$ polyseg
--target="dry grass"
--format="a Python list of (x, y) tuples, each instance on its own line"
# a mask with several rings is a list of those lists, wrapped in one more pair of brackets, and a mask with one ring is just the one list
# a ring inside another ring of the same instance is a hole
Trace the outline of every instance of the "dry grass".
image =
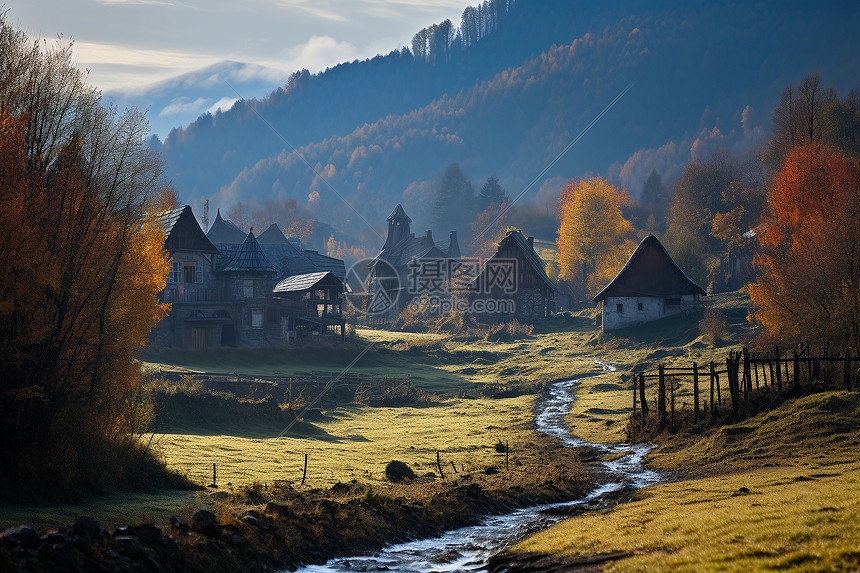
[(668, 447), (655, 457), (655, 465), (701, 477), (645, 489), (640, 500), (617, 507), (613, 512), (570, 519), (515, 546), (515, 551), (551, 554), (563, 558), (618, 551), (632, 556), (607, 565), (605, 571), (675, 570), (680, 571), (747, 571), (754, 570), (851, 571), (860, 568), (860, 448), (860, 394), (837, 392), (808, 396), (740, 424), (724, 427), (673, 452)]
[(261, 427), (247, 433), (234, 432), (230, 435), (170, 434), (156, 436), (155, 446), (164, 456), (169, 467), (186, 473), (197, 483), (211, 483), (212, 463), (217, 464), (220, 485), (224, 488), (229, 481), (234, 487), (255, 482), (271, 483), (279, 479), (297, 484), (301, 481), (305, 453), (309, 455), (307, 486), (312, 487), (328, 487), (339, 481), (346, 482), (354, 479), (371, 484), (385, 483), (384, 468), (388, 462), (396, 459), (407, 463), (420, 475), (436, 471), (436, 450), (441, 453), (444, 472), (449, 473), (453, 461), (459, 470), (482, 471), (486, 466), (504, 464), (504, 454), (496, 453), (494, 446), (499, 439), (511, 442), (510, 464), (515, 467), (530, 464), (528, 443), (537, 439), (533, 432), (533, 395), (508, 399), (450, 399), (438, 405), (422, 407), (367, 407), (354, 405), (339, 407), (313, 419), (313, 425), (320, 430), (308, 435), (289, 434), (291, 428), (270, 428), (267, 436)]

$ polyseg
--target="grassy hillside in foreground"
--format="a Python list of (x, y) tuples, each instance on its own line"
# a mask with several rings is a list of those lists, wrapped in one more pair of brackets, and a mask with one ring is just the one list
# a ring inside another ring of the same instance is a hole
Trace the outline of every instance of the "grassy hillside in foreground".
[(714, 431), (681, 447), (664, 447), (653, 455), (655, 466), (688, 475), (691, 479), (642, 489), (640, 499), (605, 513), (572, 518), (513, 547), (512, 555), (548, 554), (561, 563), (580, 557), (602, 553), (621, 552), (628, 556), (605, 565), (605, 571), (671, 570), (676, 571), (747, 571), (752, 570), (857, 571), (860, 564), (860, 393), (843, 391), (817, 394), (792, 401), (772, 411)]

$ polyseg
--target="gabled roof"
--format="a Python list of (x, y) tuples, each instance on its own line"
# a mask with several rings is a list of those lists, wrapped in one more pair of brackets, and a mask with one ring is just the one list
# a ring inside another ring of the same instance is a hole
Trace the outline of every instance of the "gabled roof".
[(215, 220), (207, 233), (207, 237), (214, 243), (242, 243), (246, 236), (245, 232), (240, 229), (233, 223), (230, 220), (222, 218), (220, 214), (220, 209), (218, 209)]
[(266, 230), (257, 237), (258, 242), (261, 244), (288, 244), (290, 243), (277, 224), (272, 223)]
[(612, 281), (594, 298), (595, 303), (610, 297), (666, 297), (693, 294), (706, 295), (705, 290), (689, 278), (671, 257), (662, 244), (654, 235), (648, 234), (640, 243), (625, 265)]
[(252, 229), (243, 243), (229, 262), (219, 270), (223, 272), (258, 272), (277, 273), (279, 268), (271, 264), (263, 252), (254, 235)]
[(508, 242), (513, 242), (525, 256), (526, 260), (544, 282), (556, 291), (556, 287), (546, 273), (545, 264), (533, 247), (529, 245), (528, 239), (519, 230), (509, 232), (498, 245), (500, 250), (504, 248)]
[(272, 291), (276, 293), (298, 292), (307, 290), (312, 288), (327, 277), (331, 277), (339, 282), (343, 282), (330, 272), (317, 272), (291, 276), (279, 282)]
[(205, 253), (218, 253), (217, 249), (204, 233), (197, 221), (190, 206), (187, 205), (164, 213), (158, 217), (165, 230), (165, 237), (164, 249), (170, 253), (178, 251), (195, 251)]
[(404, 221), (411, 223), (412, 221), (410, 217), (406, 214), (401, 204), (397, 204), (394, 210), (391, 214), (387, 219), (387, 221), (397, 220)]

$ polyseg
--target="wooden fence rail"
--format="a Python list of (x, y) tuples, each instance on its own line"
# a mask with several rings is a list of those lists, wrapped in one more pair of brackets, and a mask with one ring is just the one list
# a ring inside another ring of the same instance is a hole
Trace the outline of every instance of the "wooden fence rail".
[(722, 391), (727, 388), (732, 413), (737, 413), (754, 392), (765, 390), (778, 395), (800, 395), (802, 391), (817, 391), (838, 386), (851, 391), (860, 357), (848, 350), (842, 355), (829, 355), (826, 343), (820, 356), (813, 354), (811, 345), (806, 344), (785, 353), (776, 346), (772, 353), (752, 352), (746, 347), (739, 352), (730, 351), (724, 364), (692, 362), (690, 367), (668, 367), (660, 363), (656, 373), (637, 372), (633, 377), (633, 418), (639, 417), (644, 421), (650, 414), (646, 393), (646, 379), (657, 379), (656, 396), (658, 425), (661, 429), (668, 424), (671, 432), (676, 430), (675, 397), (683, 381), (690, 383), (693, 402), (692, 420), (695, 424), (706, 416), (713, 417), (722, 407)]

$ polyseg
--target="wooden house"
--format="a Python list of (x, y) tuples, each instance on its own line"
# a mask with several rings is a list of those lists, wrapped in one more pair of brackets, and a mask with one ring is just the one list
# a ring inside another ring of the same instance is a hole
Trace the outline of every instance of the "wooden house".
[(344, 283), (330, 271), (318, 272), (291, 276), (279, 282), (274, 288), (273, 294), (281, 303), (281, 318), (282, 338), (289, 339), (308, 340), (327, 335), (339, 336), (343, 342), (345, 335), (345, 322), (342, 315)]
[(602, 325), (603, 330), (612, 330), (627, 327), (694, 310), (700, 308), (700, 297), (705, 296), (705, 290), (690, 279), (671, 257), (662, 244), (655, 236), (649, 234), (640, 243), (625, 265), (612, 281), (594, 298), (595, 303), (601, 303)]
[(480, 272), (472, 283), (472, 307), (476, 310), (475, 314), (482, 320), (493, 322), (514, 319), (529, 321), (534, 319), (550, 317), (555, 310), (555, 299), (556, 287), (546, 273), (545, 264), (534, 249), (534, 237), (525, 237), (519, 230), (508, 232), (504, 238), (499, 242), (497, 251), (492, 258), (482, 264)]
[[(401, 204), (397, 204), (394, 210), (388, 218), (388, 233), (382, 249), (370, 263), (371, 283), (376, 288), (384, 288), (391, 292), (386, 292), (384, 298), (394, 303), (389, 310), (392, 317), (405, 307), (418, 293), (409, 288), (414, 281), (410, 278), (410, 265), (414, 265), (416, 261), (445, 261), (451, 259), (459, 259), (461, 255), (456, 231), (451, 231), (447, 241), (435, 242), (431, 230), (427, 230), (423, 236), (417, 236), (411, 232), (411, 219), (405, 212)], [(375, 293), (368, 293), (375, 297)]]

